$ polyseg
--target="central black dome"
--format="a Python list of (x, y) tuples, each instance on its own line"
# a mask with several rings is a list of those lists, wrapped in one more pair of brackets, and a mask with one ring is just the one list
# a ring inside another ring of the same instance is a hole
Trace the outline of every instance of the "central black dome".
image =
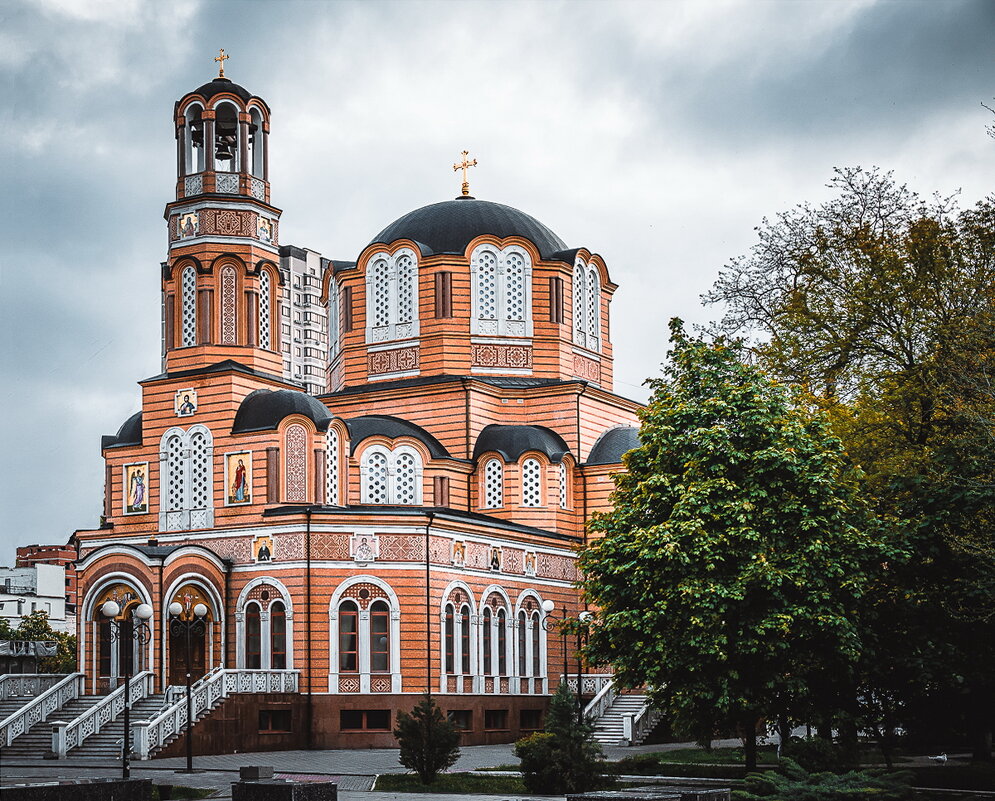
[(372, 239), (370, 243), (389, 244), (399, 239), (411, 239), (434, 253), (464, 253), (467, 245), (478, 236), (488, 234), (503, 238), (514, 235), (522, 236), (535, 244), (543, 257), (566, 249), (565, 243), (552, 231), (533, 217), (510, 206), (468, 197), (461, 197), (454, 200), (432, 204), (412, 211), (393, 222)]

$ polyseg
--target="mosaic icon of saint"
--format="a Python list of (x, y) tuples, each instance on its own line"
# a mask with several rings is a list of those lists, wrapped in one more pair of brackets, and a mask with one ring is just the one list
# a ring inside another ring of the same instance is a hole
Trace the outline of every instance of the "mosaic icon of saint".
[(355, 561), (372, 561), (375, 557), (373, 550), (366, 537), (362, 537), (360, 543), (356, 546), (355, 557)]
[(190, 398), (190, 394), (185, 394), (184, 399), (179, 408), (179, 415), (183, 416), (195, 414), (195, 407)]
[(141, 469), (137, 469), (132, 473), (129, 491), (129, 509), (136, 511), (144, 507), (145, 495), (146, 490), (143, 472)]
[(244, 462), (240, 457), (235, 470), (232, 485), (232, 502), (241, 503), (247, 501), (246, 471)]

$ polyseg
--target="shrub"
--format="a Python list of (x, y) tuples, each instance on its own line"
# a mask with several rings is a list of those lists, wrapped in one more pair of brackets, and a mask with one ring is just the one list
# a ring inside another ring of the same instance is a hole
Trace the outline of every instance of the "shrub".
[(809, 773), (789, 758), (785, 758), (779, 770), (748, 774), (746, 781), (746, 789), (733, 791), (732, 795), (733, 801), (864, 801), (871, 796), (877, 801), (903, 801), (912, 797), (908, 773), (887, 773), (871, 771), (863, 772), (851, 771), (841, 775), (827, 772)]
[(536, 793), (557, 794), (585, 792), (609, 786), (615, 781), (606, 775), (607, 767), (599, 744), (593, 740), (593, 728), (585, 722), (578, 722), (575, 717), (575, 699), (566, 684), (561, 684), (551, 701), (545, 732), (533, 734), (516, 742), (515, 753), (519, 758), (524, 782), (529, 791)]
[(431, 784), (440, 772), (449, 768), (456, 762), (459, 756), (460, 733), (453, 724), (443, 716), (441, 711), (430, 696), (426, 696), (415, 708), (410, 715), (402, 711), (397, 714), (397, 725), (393, 733), (399, 744), (400, 751), (399, 760), (401, 764), (417, 773), (423, 784)]
[(804, 770), (812, 773), (823, 772), (843, 773), (858, 767), (856, 756), (839, 744), (825, 738), (812, 738), (808, 739), (792, 738), (782, 748), (781, 756), (789, 758)]

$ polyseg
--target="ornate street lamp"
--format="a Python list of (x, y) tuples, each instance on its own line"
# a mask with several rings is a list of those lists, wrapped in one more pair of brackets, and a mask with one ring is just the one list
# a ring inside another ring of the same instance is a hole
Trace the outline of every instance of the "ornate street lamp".
[[(110, 600), (102, 605), (101, 612), (108, 620), (110, 627), (110, 642), (126, 642), (132, 649), (132, 655), (124, 660), (124, 729), (122, 751), (122, 779), (130, 778), (130, 759), (132, 748), (130, 721), (130, 686), (135, 645), (137, 644), (139, 654), (143, 653), (144, 646), (151, 640), (151, 629), (148, 623), (153, 614), (153, 609), (149, 604), (141, 603), (134, 609), (132, 621), (116, 620), (122, 608), (117, 602)], [(131, 623), (130, 631), (124, 630), (123, 625), (126, 621)]]
[(182, 618), (183, 606), (180, 602), (175, 601), (168, 606), (170, 632), (173, 637), (185, 636), (186, 696), (187, 717), (186, 728), (186, 770), (181, 772), (193, 773), (192, 746), (192, 736), (193, 716), (191, 682), (192, 644), (192, 636), (203, 636), (206, 630), (206, 624), (204, 619), (208, 611), (207, 606), (200, 602), (193, 607), (193, 616), (186, 620)]
[[(546, 598), (541, 605), (544, 616), (541, 622), (544, 631), (549, 631), (550, 621), (554, 620), (561, 633), (563, 668), (565, 679), (568, 675), (567, 650), (566, 646), (568, 629), (570, 622), (565, 607), (562, 611), (562, 616), (558, 618), (553, 618), (552, 613), (556, 607), (552, 600)], [(583, 633), (589, 623), (593, 618), (593, 614), (585, 610), (579, 614), (578, 619), (579, 625), (577, 629), (577, 653), (576, 694), (575, 694), (578, 722), (583, 722), (582, 696), (582, 670), (581, 653)]]

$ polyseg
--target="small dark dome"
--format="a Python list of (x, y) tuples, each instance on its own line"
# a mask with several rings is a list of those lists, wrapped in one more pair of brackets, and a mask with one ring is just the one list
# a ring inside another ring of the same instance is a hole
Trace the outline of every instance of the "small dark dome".
[(450, 453), (434, 436), (419, 426), (415, 424), (397, 417), (381, 415), (369, 415), (349, 419), (344, 421), (347, 427), (351, 444), (351, 453), (354, 454), (358, 445), (367, 438), (378, 435), (393, 439), (403, 436), (410, 436), (422, 442), (428, 449), (433, 458), (451, 458)]
[(116, 435), (106, 435), (102, 437), (102, 448), (114, 447), (128, 445), (141, 445), (143, 433), (143, 413), (139, 411), (128, 418), (121, 426)]
[(474, 448), (474, 460), (478, 459), (481, 454), (492, 451), (499, 453), (506, 462), (515, 462), (526, 451), (537, 451), (545, 454), (554, 462), (559, 462), (565, 454), (569, 452), (569, 448), (559, 434), (545, 427), (534, 425), (506, 425), (492, 424), (485, 427), (479, 435)]
[(230, 93), (234, 94), (247, 102), (253, 95), (243, 87), (234, 83), (229, 79), (221, 77), (217, 77), (210, 82), (199, 87), (194, 93), (202, 95), (206, 100), (210, 101), (214, 96), (224, 93)]
[(530, 215), (506, 205), (467, 197), (461, 197), (454, 200), (432, 204), (412, 211), (393, 222), (372, 239), (370, 243), (390, 244), (399, 239), (413, 239), (431, 253), (464, 253), (468, 244), (478, 236), (488, 234), (503, 238), (515, 235), (525, 237), (536, 245), (543, 257), (565, 249), (566, 245), (555, 233)]
[(283, 419), (292, 414), (300, 414), (309, 418), (319, 431), (326, 431), (332, 417), (328, 410), (320, 401), (303, 392), (287, 390), (274, 391), (259, 389), (251, 393), (243, 399), (236, 414), (232, 429), (233, 434), (277, 429)]
[(630, 426), (618, 426), (604, 431), (592, 448), (587, 463), (589, 465), (621, 464), (623, 454), (641, 445), (638, 428)]

